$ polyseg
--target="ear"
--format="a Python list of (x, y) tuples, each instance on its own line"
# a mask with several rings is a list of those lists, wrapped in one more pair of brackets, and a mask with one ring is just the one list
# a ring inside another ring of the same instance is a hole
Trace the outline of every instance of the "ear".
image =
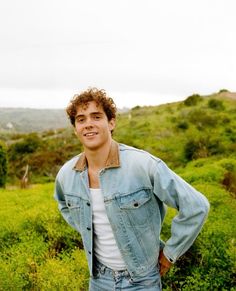
[(116, 125), (115, 119), (113, 117), (109, 122), (109, 127), (110, 131), (114, 130), (114, 129)]

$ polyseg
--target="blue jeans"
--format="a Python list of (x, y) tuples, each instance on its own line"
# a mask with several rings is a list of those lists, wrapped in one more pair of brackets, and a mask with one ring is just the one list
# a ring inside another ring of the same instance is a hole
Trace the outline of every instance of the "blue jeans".
[(161, 281), (158, 268), (153, 269), (155, 270), (150, 270), (149, 274), (139, 279), (134, 281), (130, 276), (128, 270), (119, 271), (115, 271), (109, 268), (96, 261), (94, 271), (94, 277), (90, 277), (90, 282), (89, 291), (118, 291), (122, 290), (135, 291), (141, 290), (146, 291), (144, 290), (153, 291), (158, 291), (162, 290), (161, 285)]

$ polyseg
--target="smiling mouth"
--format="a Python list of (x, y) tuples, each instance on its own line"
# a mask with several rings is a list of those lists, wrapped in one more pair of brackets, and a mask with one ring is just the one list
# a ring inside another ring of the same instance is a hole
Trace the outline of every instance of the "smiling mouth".
[(90, 137), (97, 135), (97, 133), (95, 132), (91, 132), (84, 134), (85, 135), (83, 136)]

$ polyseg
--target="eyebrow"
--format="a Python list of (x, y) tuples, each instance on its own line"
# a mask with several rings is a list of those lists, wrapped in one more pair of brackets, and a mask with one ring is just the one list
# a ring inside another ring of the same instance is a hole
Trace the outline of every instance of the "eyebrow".
[[(99, 112), (92, 112), (88, 115), (104, 115), (104, 113), (102, 112), (97, 111)], [(82, 117), (86, 115), (84, 114), (79, 114), (75, 116), (75, 119), (79, 117)]]

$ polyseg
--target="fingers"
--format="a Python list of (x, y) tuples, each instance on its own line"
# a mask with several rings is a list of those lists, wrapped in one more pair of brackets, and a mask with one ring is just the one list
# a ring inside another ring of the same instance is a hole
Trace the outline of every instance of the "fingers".
[(169, 271), (170, 267), (171, 266), (168, 266), (160, 265), (160, 276), (163, 276)]

